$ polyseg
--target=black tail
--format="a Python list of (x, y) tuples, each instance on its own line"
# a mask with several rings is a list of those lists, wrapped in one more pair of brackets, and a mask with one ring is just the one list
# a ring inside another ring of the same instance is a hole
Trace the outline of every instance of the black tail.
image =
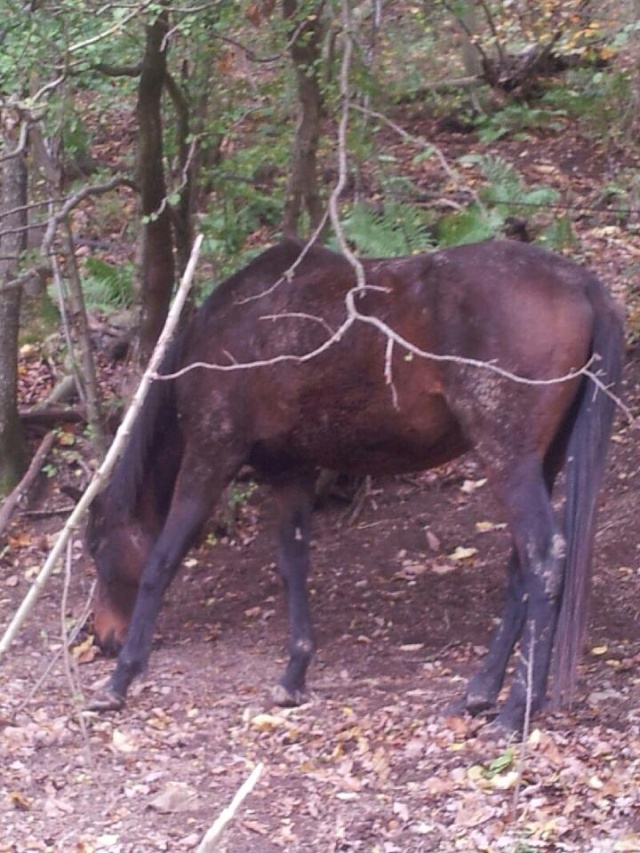
[[(582, 645), (585, 638), (588, 616), (598, 494), (601, 485), (616, 404), (613, 398), (585, 376), (567, 450), (565, 527), (566, 547), (566, 560), (563, 593), (555, 643), (554, 679), (552, 697), (553, 704), (557, 706), (571, 702)], [(592, 352), (597, 358), (590, 369), (609, 391), (615, 394), (620, 386), (624, 354), (624, 337), (623, 324), (616, 305), (598, 280), (594, 278), (588, 291), (595, 315), (592, 345)]]

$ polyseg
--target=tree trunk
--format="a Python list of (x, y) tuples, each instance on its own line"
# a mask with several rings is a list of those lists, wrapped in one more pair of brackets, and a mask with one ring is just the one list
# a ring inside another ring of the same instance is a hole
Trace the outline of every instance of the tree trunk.
[(196, 150), (195, 145), (189, 144), (191, 111), (189, 102), (179, 83), (167, 73), (166, 78), (167, 88), (172, 100), (176, 116), (176, 145), (178, 153), (178, 163), (180, 171), (177, 203), (172, 206), (172, 218), (175, 237), (177, 268), (179, 277), (183, 274), (189, 259), (193, 243), (193, 229), (192, 214), (194, 193), (193, 188), (196, 160), (195, 156)]
[[(7, 494), (18, 482), (24, 470), (26, 455), (23, 435), (18, 415), (17, 396), (18, 342), (20, 316), (21, 288), (8, 286), (17, 266), (19, 256), (26, 246), (27, 222), (27, 174), (25, 154), (23, 150), (14, 156), (4, 160), (2, 172), (2, 210), (11, 212), (2, 219), (3, 228), (0, 234), (0, 495)], [(3, 135), (7, 151), (17, 149), (18, 132), (11, 126), (11, 117), (3, 123)]]
[(298, 0), (283, 0), (283, 17), (295, 25), (295, 35), (291, 42), (290, 52), (296, 75), (299, 115), (293, 147), (283, 222), (283, 234), (287, 236), (298, 236), (301, 217), (305, 208), (309, 218), (310, 229), (314, 230), (319, 224), (323, 215), (323, 207), (318, 186), (317, 167), (317, 154), (323, 105), (323, 99), (320, 84), (320, 65), (323, 33), (322, 12), (322, 2), (315, 7), (314, 14), (308, 14), (305, 20), (297, 21)]
[(463, 44), (462, 53), (464, 66), (466, 73), (470, 76), (480, 77), (483, 69), (482, 62), (482, 55), (478, 48), (474, 43), (473, 39), (477, 31), (477, 21), (476, 6), (474, 0), (465, 0), (456, 8), (460, 9), (460, 19), (463, 25)]
[(140, 296), (141, 307), (139, 358), (145, 364), (152, 352), (167, 315), (175, 278), (171, 216), (168, 204), (163, 159), (163, 129), (161, 99), (166, 79), (166, 38), (168, 31), (168, 14), (165, 9), (147, 30), (145, 54), (139, 84), (137, 110), (139, 124), (138, 169), (142, 212), (144, 219), (142, 239)]

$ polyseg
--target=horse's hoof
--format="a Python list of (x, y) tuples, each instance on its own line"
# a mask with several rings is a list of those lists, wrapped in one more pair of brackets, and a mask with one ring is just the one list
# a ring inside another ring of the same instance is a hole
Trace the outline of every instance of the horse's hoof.
[(121, 710), (124, 706), (126, 698), (107, 688), (105, 688), (96, 692), (87, 705), (87, 710), (101, 712), (114, 711)]
[(522, 732), (524, 722), (521, 714), (503, 710), (483, 728), (483, 732), (488, 736), (495, 739), (506, 739), (511, 740), (518, 737)]
[(498, 712), (496, 703), (494, 701), (479, 697), (473, 697), (467, 696), (465, 700), (465, 709), (472, 717), (483, 716), (483, 717), (492, 718), (496, 716)]
[(273, 703), (283, 707), (296, 707), (304, 704), (307, 699), (307, 695), (304, 689), (298, 690), (291, 690), (281, 684), (278, 684), (273, 688), (271, 696)]
[(453, 700), (446, 705), (444, 709), (443, 715), (447, 717), (461, 717), (466, 715), (467, 711), (466, 705), (464, 697), (460, 697)]
[(495, 703), (476, 697), (475, 699), (466, 695), (450, 702), (445, 709), (445, 716), (464, 716), (468, 715), (475, 717), (480, 715), (490, 717), (494, 716), (497, 712)]

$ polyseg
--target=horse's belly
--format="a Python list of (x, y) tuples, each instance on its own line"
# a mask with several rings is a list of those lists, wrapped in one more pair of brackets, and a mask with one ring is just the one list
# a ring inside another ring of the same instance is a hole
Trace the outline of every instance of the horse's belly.
[(317, 407), (313, 419), (303, 414), (288, 431), (278, 436), (273, 435), (255, 444), (253, 460), (257, 467), (274, 470), (306, 465), (362, 474), (390, 474), (429, 469), (444, 463), (460, 455), (469, 448), (457, 422), (441, 398), (432, 397), (409, 413), (390, 406), (375, 408), (365, 406), (356, 411), (342, 406)]

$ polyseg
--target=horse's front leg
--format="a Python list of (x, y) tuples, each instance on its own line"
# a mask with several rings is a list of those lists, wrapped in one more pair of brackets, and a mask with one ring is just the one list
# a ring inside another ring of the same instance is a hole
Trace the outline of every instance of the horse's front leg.
[(313, 495), (313, 477), (309, 474), (293, 482), (281, 483), (275, 487), (279, 510), (278, 546), (277, 563), (279, 572), (284, 582), (287, 599), (289, 627), (289, 660), (284, 674), (273, 692), (273, 699), (278, 705), (289, 706), (301, 704), (304, 700), (306, 672), (314, 654), (315, 646), (308, 599), (307, 580), (309, 565), (310, 526)]
[(165, 591), (177, 573), (182, 559), (193, 542), (210, 511), (211, 500), (183, 495), (177, 500), (175, 494), (172, 506), (164, 526), (143, 570), (135, 604), (124, 644), (119, 654), (115, 670), (108, 683), (93, 696), (88, 709), (102, 711), (120, 709), (124, 704), (127, 691), (133, 679), (145, 669), (150, 655), (154, 629)]

